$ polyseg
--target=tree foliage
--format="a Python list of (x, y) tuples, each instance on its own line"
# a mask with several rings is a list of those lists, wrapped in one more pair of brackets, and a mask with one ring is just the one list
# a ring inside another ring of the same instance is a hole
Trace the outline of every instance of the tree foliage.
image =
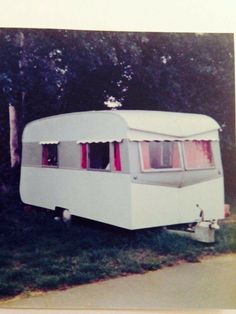
[(234, 71), (233, 34), (165, 33), (104, 32), (71, 31), (63, 30), (5, 29), (0, 29), (0, 87), (1, 105), (0, 116), (1, 122), (0, 137), (0, 149), (5, 152), (3, 159), (7, 160), (8, 153), (6, 148), (8, 135), (7, 126), (7, 112), (6, 107), (10, 103), (17, 108), (21, 133), (25, 124), (31, 120), (55, 114), (76, 111), (107, 109), (104, 104), (111, 98), (122, 104), (122, 109), (136, 109), (157, 110), (201, 113), (209, 115), (216, 119), (224, 128), (222, 135), (224, 148), (228, 151), (233, 150), (234, 136)]

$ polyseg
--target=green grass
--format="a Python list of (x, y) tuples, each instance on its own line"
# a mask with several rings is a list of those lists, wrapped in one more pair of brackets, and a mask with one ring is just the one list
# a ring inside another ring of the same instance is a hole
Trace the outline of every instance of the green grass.
[[(0, 297), (4, 298), (39, 289), (44, 290), (59, 288), (92, 282), (102, 279), (115, 277), (133, 273), (143, 273), (147, 271), (158, 269), (165, 266), (171, 266), (180, 260), (192, 262), (198, 262), (201, 256), (230, 252), (236, 252), (236, 223), (222, 223), (221, 227), (216, 236), (216, 243), (212, 245), (203, 244), (175, 235), (167, 233), (161, 229), (157, 228), (135, 231), (128, 231), (78, 219), (69, 229), (59, 223), (54, 222), (50, 214), (42, 212), (24, 212), (21, 208), (0, 212)], [(232, 212), (236, 212), (234, 205)]]

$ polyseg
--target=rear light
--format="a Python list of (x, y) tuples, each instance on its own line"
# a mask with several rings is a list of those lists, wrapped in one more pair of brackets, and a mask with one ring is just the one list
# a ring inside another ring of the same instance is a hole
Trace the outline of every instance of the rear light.
[(230, 205), (228, 204), (224, 204), (224, 216), (225, 218), (230, 216), (231, 214), (230, 209)]

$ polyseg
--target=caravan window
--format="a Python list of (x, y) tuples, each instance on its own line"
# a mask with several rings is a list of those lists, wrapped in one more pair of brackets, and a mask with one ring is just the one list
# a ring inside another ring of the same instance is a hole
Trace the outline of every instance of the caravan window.
[(110, 170), (110, 166), (109, 147), (109, 143), (107, 142), (105, 143), (92, 143), (87, 145), (88, 147), (88, 168), (91, 169), (99, 169)]
[(181, 168), (181, 165), (179, 149), (179, 142), (173, 142), (165, 141), (161, 142), (155, 141), (150, 142), (140, 142), (141, 153), (142, 171), (150, 171), (164, 169), (177, 169)]
[(44, 166), (53, 167), (57, 167), (58, 165), (58, 145), (56, 144), (43, 144), (42, 147), (42, 165)]
[(184, 153), (185, 165), (186, 169), (204, 169), (211, 168), (214, 166), (212, 150), (210, 141), (187, 141), (183, 143), (184, 147)]
[[(80, 160), (81, 169), (96, 169), (111, 170), (110, 163), (110, 153), (109, 142), (105, 142), (107, 143), (95, 143), (87, 144), (89, 143), (80, 144), (81, 156), (81, 162)], [(113, 149), (113, 167), (114, 171), (121, 171), (121, 164), (120, 147), (120, 143), (116, 142), (115, 141), (112, 145)]]

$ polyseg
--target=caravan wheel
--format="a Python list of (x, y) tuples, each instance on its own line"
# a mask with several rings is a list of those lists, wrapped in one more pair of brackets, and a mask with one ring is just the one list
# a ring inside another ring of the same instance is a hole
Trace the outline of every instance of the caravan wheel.
[(69, 223), (71, 222), (71, 215), (69, 210), (68, 209), (64, 209), (62, 213), (62, 218), (63, 222), (68, 224)]
[(60, 221), (66, 224), (69, 224), (71, 220), (71, 215), (69, 210), (64, 208), (58, 207), (55, 208), (54, 219), (56, 221)]

